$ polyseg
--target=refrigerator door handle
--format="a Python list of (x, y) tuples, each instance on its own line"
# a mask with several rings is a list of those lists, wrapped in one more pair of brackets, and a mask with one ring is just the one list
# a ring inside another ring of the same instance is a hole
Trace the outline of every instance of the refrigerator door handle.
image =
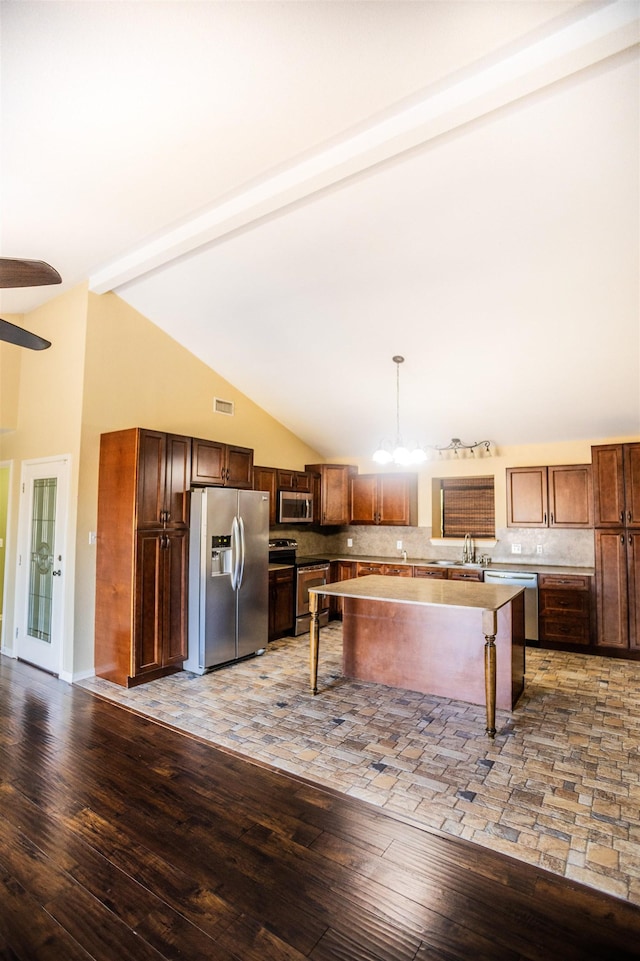
[(243, 518), (240, 515), (239, 520), (239, 541), (240, 545), (239, 560), (239, 572), (237, 582), (238, 590), (242, 585), (244, 571), (246, 551), (245, 546), (245, 535)]
[(238, 572), (240, 560), (239, 526), (237, 516), (234, 516), (232, 523), (231, 534), (231, 586), (234, 591), (238, 589)]

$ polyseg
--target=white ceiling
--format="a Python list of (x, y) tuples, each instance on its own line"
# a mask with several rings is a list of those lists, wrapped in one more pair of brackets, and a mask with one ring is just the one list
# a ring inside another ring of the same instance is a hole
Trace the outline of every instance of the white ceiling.
[[(640, 3), (543, 2), (539, 0), (392, 2), (9, 2), (0, 2), (2, 142), (1, 254), (47, 260), (60, 270), (66, 288), (87, 280), (97, 294), (112, 289), (328, 458), (366, 458), (382, 437), (395, 434), (396, 369), (390, 358), (401, 353), (401, 425), (406, 441), (443, 445), (453, 436), (508, 445), (640, 434), (639, 207), (640, 133), (638, 31)], [(25, 312), (59, 294), (60, 287), (2, 292), (3, 312)]]

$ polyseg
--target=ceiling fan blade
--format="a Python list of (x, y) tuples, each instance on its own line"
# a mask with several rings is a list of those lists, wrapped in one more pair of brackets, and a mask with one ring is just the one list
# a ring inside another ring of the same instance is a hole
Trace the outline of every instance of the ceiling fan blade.
[(0, 318), (0, 340), (33, 350), (42, 350), (50, 347), (51, 343), (43, 338)]
[(55, 284), (59, 284), (63, 281), (57, 270), (43, 261), (6, 258), (0, 257), (0, 288), (28, 287)]

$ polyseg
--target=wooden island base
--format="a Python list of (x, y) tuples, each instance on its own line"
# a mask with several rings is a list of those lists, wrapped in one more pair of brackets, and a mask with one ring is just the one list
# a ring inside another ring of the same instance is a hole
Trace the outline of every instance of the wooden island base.
[(524, 625), (524, 591), (521, 587), (442, 581), (417, 581), (404, 577), (369, 575), (335, 584), (309, 588), (310, 626), (310, 684), (312, 693), (316, 695), (319, 651), (319, 594), (335, 596), (343, 599), (343, 670), (345, 676), (486, 706), (486, 735), (495, 737), (495, 709), (512, 710), (524, 688), (525, 652)]
[[(484, 705), (486, 699), (483, 638), (481, 612), (472, 608), (426, 607), (345, 597), (343, 619), (343, 672), (346, 676), (428, 694)], [(496, 650), (496, 708), (509, 711), (514, 707), (524, 687), (524, 630), (519, 624), (519, 608), (524, 606), (521, 597), (497, 611)]]

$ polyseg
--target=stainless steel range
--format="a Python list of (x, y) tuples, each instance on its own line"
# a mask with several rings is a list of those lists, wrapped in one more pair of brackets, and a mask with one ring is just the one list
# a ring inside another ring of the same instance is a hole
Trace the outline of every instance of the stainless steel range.
[[(297, 551), (298, 545), (296, 539), (278, 539), (269, 541), (269, 563), (291, 564), (295, 567), (294, 618), (295, 623), (294, 632), (295, 636), (308, 632), (310, 623), (309, 600), (309, 588), (321, 586), (328, 583), (330, 562), (326, 559), (313, 556), (298, 556)], [(328, 624), (329, 608), (329, 599), (321, 595), (320, 626)]]

